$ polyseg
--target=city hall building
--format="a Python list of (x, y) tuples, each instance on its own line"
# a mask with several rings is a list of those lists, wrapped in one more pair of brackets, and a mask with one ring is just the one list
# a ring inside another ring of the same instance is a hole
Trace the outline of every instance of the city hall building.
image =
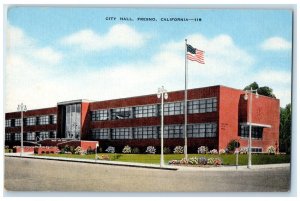
[[(60, 102), (54, 107), (24, 111), (24, 143), (61, 140), (87, 140), (99, 141), (99, 145), (104, 149), (109, 146), (113, 146), (120, 151), (126, 145), (133, 147), (143, 148), (150, 146), (160, 147), (160, 128), (161, 120), (160, 116), (161, 106), (161, 101), (156, 94), (142, 96), (102, 101), (77, 100)], [(244, 99), (245, 91), (222, 86), (210, 86), (212, 87), (197, 88), (188, 90), (187, 127), (187, 135), (188, 153), (195, 153), (198, 147), (207, 146), (211, 149), (225, 149), (230, 141), (234, 139), (239, 140), (241, 147), (248, 147), (249, 125), (249, 100)], [(266, 152), (269, 146), (279, 147), (279, 129), (280, 109), (279, 100), (261, 95), (256, 99), (253, 93), (252, 104), (252, 152)], [(168, 97), (164, 105), (164, 146), (173, 149), (176, 145), (184, 146), (184, 91), (168, 92)], [(21, 137), (21, 113), (17, 112), (5, 113), (5, 144), (10, 146), (19, 145)]]

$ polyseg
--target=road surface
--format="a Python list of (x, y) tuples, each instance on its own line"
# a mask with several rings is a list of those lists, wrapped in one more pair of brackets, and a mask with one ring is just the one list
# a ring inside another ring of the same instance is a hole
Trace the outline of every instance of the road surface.
[(72, 162), (57, 161), (37, 159), (21, 158), (5, 157), (5, 179), (4, 183), (6, 191), (71, 191), (116, 192), (285, 192), (289, 190), (290, 176), (290, 171), (288, 167), (269, 168), (258, 169), (246, 171), (197, 171), (186, 168), (178, 171), (118, 166)]

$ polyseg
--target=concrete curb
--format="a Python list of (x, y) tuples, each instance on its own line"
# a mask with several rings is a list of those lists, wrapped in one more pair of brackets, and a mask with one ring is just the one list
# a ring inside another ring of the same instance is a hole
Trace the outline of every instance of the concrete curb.
[(82, 163), (99, 164), (104, 165), (123, 166), (129, 167), (144, 168), (158, 169), (165, 170), (173, 170), (175, 171), (179, 169), (176, 167), (172, 167), (168, 166), (160, 167), (160, 165), (151, 164), (137, 163), (122, 162), (112, 161), (97, 160), (87, 159), (68, 158), (56, 157), (36, 156), (35, 156), (23, 154), (25, 155), (21, 156), (19, 155), (21, 154), (15, 155), (17, 154), (5, 154), (6, 157), (25, 158), (36, 159), (47, 160), (51, 160), (69, 162), (78, 162)]
[(163, 166), (165, 167), (160, 167), (160, 165), (151, 164), (137, 163), (129, 162), (109, 161), (101, 160), (87, 159), (69, 158), (57, 157), (37, 156), (29, 154), (24, 153), (22, 157), (20, 154), (12, 153), (5, 153), (5, 156), (8, 157), (25, 158), (45, 160), (52, 160), (68, 162), (75, 162), (106, 165), (119, 166), (131, 167), (142, 168), (146, 168), (166, 170), (183, 171), (256, 171), (262, 169), (288, 168), (290, 168), (290, 163), (275, 164), (257, 165), (252, 165), (251, 169), (248, 169), (246, 165), (237, 167), (235, 166), (230, 166), (208, 167), (197, 167), (185, 166), (167, 165)]
[(256, 165), (252, 165), (252, 166), (249, 170), (247, 166), (248, 165), (242, 165), (237, 167), (235, 166), (228, 166), (210, 167), (189, 167), (179, 166), (175, 166), (173, 167), (177, 167), (179, 171), (258, 171), (263, 169), (267, 169), (286, 168), (290, 168), (290, 163), (283, 163), (281, 164), (274, 164)]

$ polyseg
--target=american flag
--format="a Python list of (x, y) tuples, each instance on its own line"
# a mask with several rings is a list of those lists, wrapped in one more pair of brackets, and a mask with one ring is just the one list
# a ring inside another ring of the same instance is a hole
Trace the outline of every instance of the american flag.
[(187, 59), (191, 60), (192, 61), (196, 61), (202, 64), (205, 64), (204, 59), (204, 51), (200, 50), (197, 49), (188, 44), (187, 45)]

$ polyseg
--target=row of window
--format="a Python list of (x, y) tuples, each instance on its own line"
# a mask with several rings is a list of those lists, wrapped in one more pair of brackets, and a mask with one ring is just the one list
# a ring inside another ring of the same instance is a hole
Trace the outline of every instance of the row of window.
[[(132, 107), (127, 107), (111, 109), (107, 109), (101, 110), (91, 111), (91, 117), (92, 121), (100, 121), (112, 119), (112, 120), (117, 119), (141, 118), (146, 117), (151, 117), (160, 116), (161, 110), (161, 104), (154, 104), (152, 105), (148, 105)], [(200, 113), (213, 112), (217, 111), (217, 98), (208, 98), (206, 99), (194, 100), (188, 101), (187, 110), (189, 114)], [(164, 104), (164, 116), (175, 115), (179, 115), (184, 113), (184, 102), (170, 102)]]
[[(32, 132), (24, 133), (24, 141), (31, 141), (42, 140), (50, 138), (56, 138), (56, 131), (42, 131), (40, 132)], [(8, 141), (20, 141), (21, 139), (21, 133), (6, 133), (5, 136), (5, 140)]]
[[(160, 138), (160, 134), (161, 130), (160, 126), (146, 126), (142, 127), (135, 127), (115, 128), (109, 129), (111, 128), (93, 129), (91, 138), (94, 139), (155, 139)], [(187, 137), (192, 138), (208, 138), (217, 136), (217, 123), (202, 123), (200, 124), (193, 124), (187, 125)], [(164, 138), (184, 138), (183, 131), (183, 125), (164, 125)]]
[(261, 153), (262, 152), (262, 148), (260, 147), (252, 147), (251, 150), (252, 153)]
[[(23, 123), (24, 121), (24, 126), (39, 125), (56, 124), (57, 122), (57, 116), (55, 115), (46, 115), (44, 116), (30, 117), (24, 118)], [(5, 127), (17, 127), (21, 126), (21, 119), (7, 119), (9, 120), (5, 120)]]

